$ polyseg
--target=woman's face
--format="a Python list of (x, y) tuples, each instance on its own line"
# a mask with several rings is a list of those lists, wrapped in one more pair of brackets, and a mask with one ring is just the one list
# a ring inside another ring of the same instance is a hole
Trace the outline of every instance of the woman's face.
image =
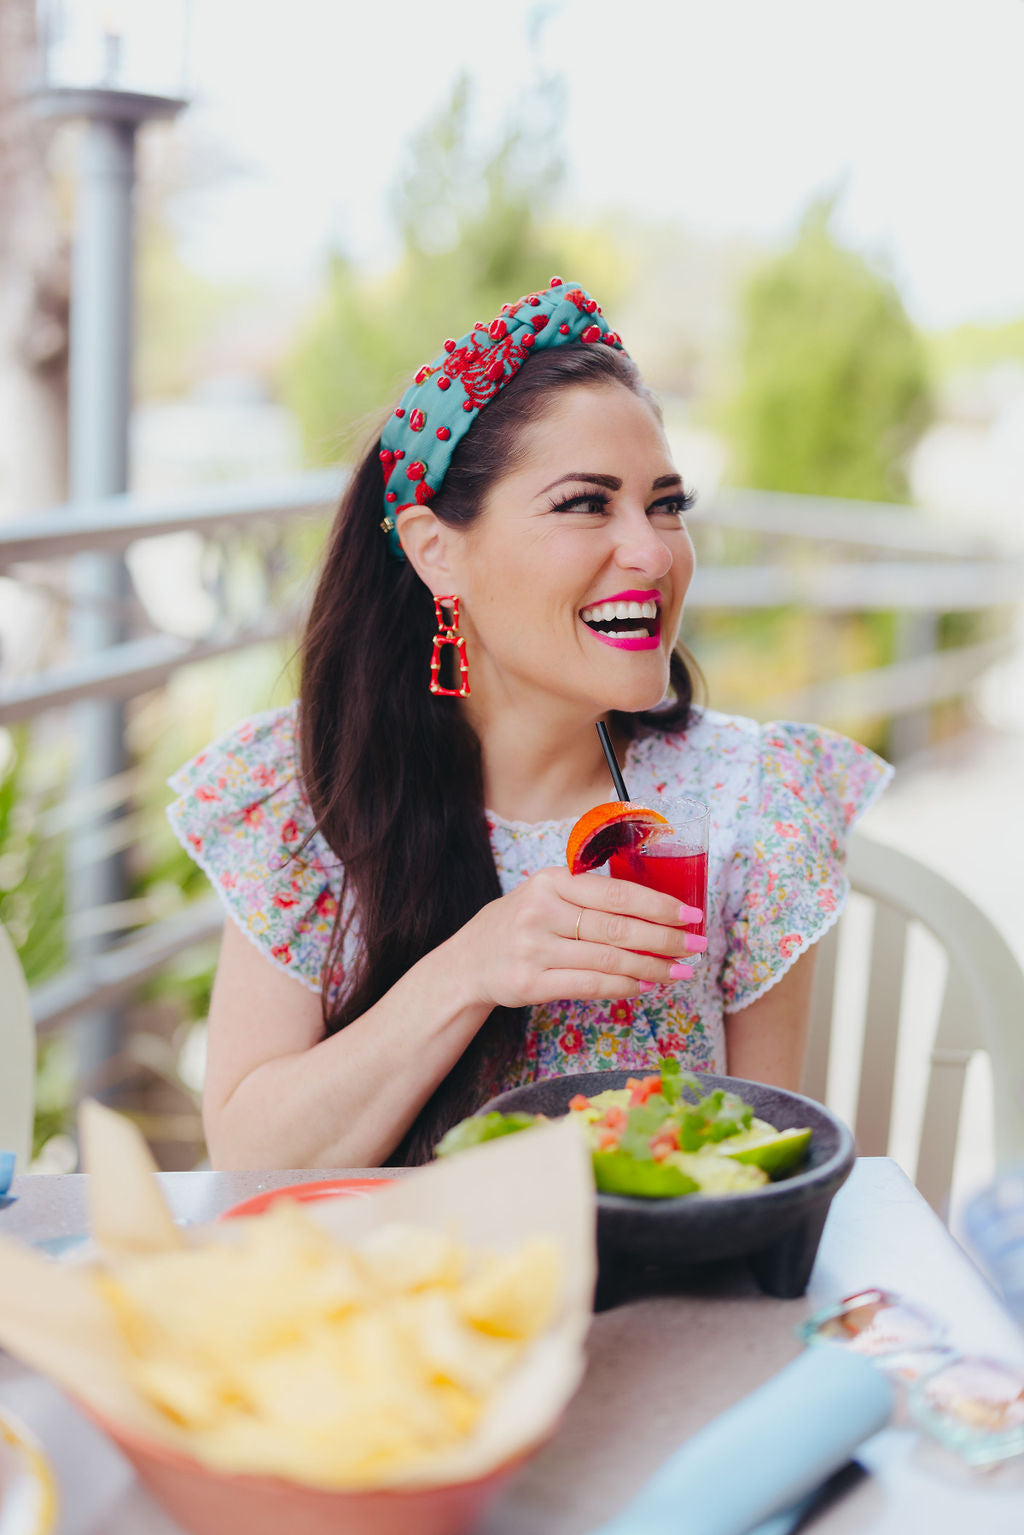
[(652, 708), (666, 695), (670, 658), (694, 564), (694, 551), (683, 519), (683, 482), (673, 465), (661, 426), (649, 406), (624, 386), (575, 387), (555, 396), (541, 423), (528, 429), (525, 458), (489, 494), (481, 515), (469, 530), (456, 536), (450, 563), (461, 601), (461, 628), (466, 637), (473, 693), (482, 704), (543, 692), (597, 715), (612, 709), (631, 712)]

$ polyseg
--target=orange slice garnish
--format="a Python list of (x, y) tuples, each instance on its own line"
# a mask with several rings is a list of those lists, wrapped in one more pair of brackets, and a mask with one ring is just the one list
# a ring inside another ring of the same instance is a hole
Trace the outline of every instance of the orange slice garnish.
[(566, 853), (567, 864), (573, 874), (587, 872), (603, 865), (616, 852), (641, 845), (670, 824), (666, 817), (647, 807), (633, 802), (610, 802), (591, 808), (574, 824), (568, 839)]

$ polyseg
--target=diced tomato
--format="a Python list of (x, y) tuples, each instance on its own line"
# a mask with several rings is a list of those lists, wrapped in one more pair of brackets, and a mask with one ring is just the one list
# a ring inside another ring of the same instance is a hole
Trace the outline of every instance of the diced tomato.
[(652, 1095), (661, 1092), (661, 1079), (659, 1075), (653, 1075), (640, 1080), (630, 1078), (626, 1084), (631, 1093), (630, 1104), (633, 1107), (644, 1105)]
[(679, 1128), (674, 1125), (666, 1125), (652, 1137), (650, 1143), (652, 1155), (657, 1162), (663, 1160), (672, 1152), (679, 1150)]
[(600, 1130), (598, 1137), (598, 1148), (603, 1151), (618, 1149), (619, 1139), (619, 1131), (616, 1129), (609, 1128)]
[(614, 1105), (608, 1108), (598, 1123), (599, 1127), (613, 1130), (619, 1132), (625, 1128), (628, 1116), (626, 1111), (622, 1106)]
[(570, 1110), (587, 1110), (590, 1106), (588, 1098), (584, 1095), (576, 1093), (570, 1101), (568, 1106)]

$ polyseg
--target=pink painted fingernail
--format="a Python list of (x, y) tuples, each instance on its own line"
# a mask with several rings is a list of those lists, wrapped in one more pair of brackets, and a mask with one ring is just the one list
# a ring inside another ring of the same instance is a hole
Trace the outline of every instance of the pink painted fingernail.
[(703, 918), (703, 912), (699, 909), (682, 903), (679, 910), (680, 921), (684, 923), (689, 923), (699, 921)]
[(707, 947), (707, 938), (697, 935), (686, 934), (685, 939), (685, 947), (688, 953), (704, 953)]
[(640, 991), (646, 992), (656, 988), (659, 983), (651, 981), (638, 982)]
[(687, 979), (693, 977), (693, 968), (678, 962), (672, 965), (669, 974), (672, 979)]

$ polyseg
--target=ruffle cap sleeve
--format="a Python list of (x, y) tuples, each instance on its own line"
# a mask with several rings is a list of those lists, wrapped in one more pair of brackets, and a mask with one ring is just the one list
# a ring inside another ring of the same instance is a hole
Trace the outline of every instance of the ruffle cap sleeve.
[[(341, 887), (341, 866), (320, 833), (315, 830), (313, 817), (300, 782), (296, 733), (297, 705), (254, 716), (206, 748), (172, 775), (168, 785), (179, 795), (166, 810), (172, 828), (184, 848), (207, 875), (232, 919), (274, 964), (316, 991), (320, 991)], [(343, 955), (331, 978), (330, 993), (334, 998), (343, 990), (355, 935), (347, 922)]]
[(850, 890), (844, 867), (848, 829), (890, 782), (893, 768), (861, 744), (821, 726), (776, 721), (760, 727), (759, 747), (728, 879), (727, 946), (722, 978), (726, 1012), (741, 1010), (769, 990), (793, 964), (839, 918)]

